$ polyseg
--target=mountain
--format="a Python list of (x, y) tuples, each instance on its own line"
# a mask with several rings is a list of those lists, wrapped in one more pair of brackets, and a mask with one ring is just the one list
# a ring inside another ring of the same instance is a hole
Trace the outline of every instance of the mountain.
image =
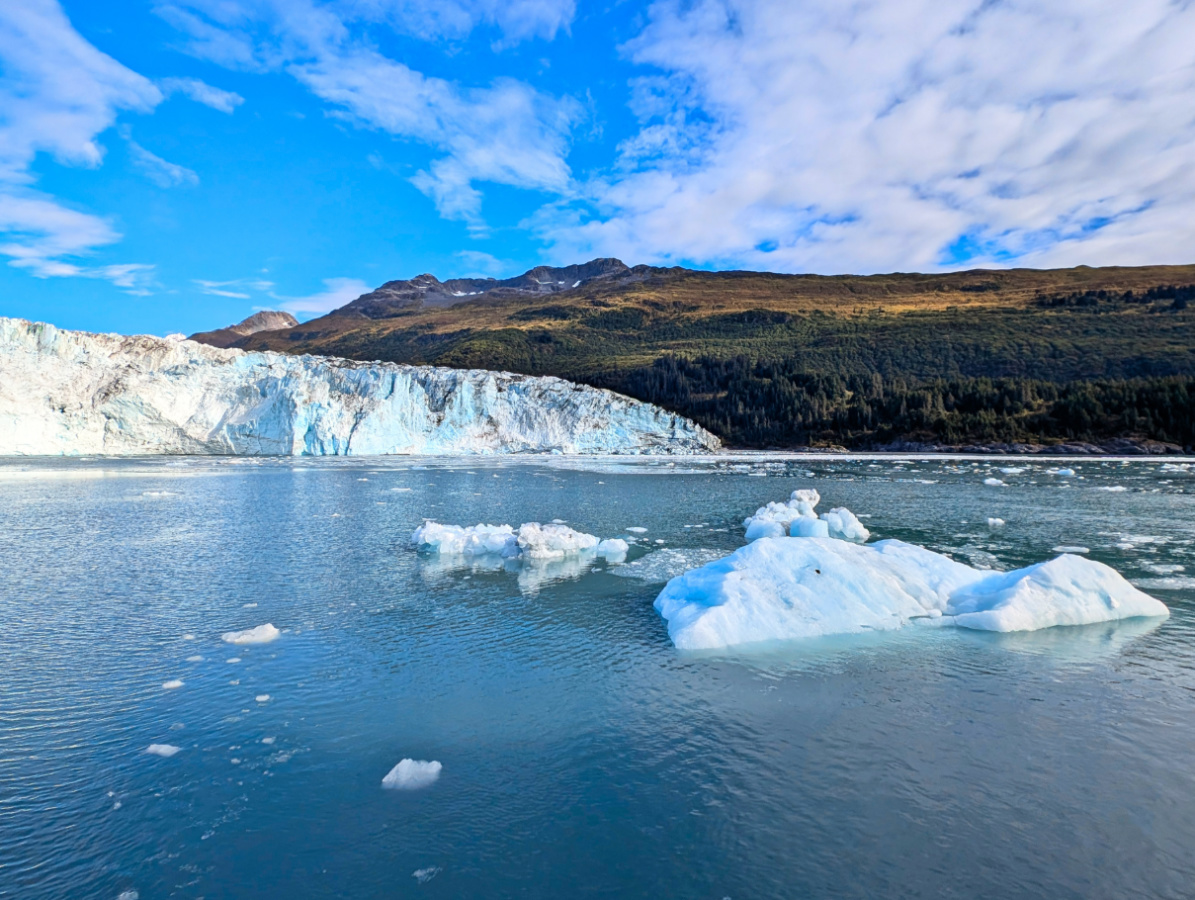
[(497, 372), (409, 366), (214, 348), (188, 340), (75, 332), (17, 319), (0, 318), (0, 455), (132, 455), (154, 453), (260, 455), (490, 454), (528, 451), (578, 453), (690, 453), (718, 449), (717, 439), (683, 418), (623, 396), (550, 377), (530, 377)]
[(982, 270), (936, 274), (897, 273), (866, 276), (826, 276), (628, 266), (616, 260), (595, 260), (580, 266), (536, 269), (507, 281), (414, 279), (382, 297), (386, 286), (324, 316), (283, 330), (261, 332), (236, 340), (235, 347), (467, 368), (480, 367), (563, 377), (653, 402), (696, 421), (736, 446), (773, 447), (838, 444), (862, 449), (897, 442), (952, 445), (988, 442), (1056, 443), (1138, 438), (1188, 445), (1193, 418), (1180, 412), (1183, 391), (1156, 380), (1195, 377), (1195, 266)]
[(262, 331), (284, 330), (298, 325), (298, 320), (289, 312), (273, 311), (259, 311), (236, 324), (220, 329), (193, 335), (190, 339), (213, 346), (224, 348), (230, 347), (240, 339)]
[(335, 312), (339, 316), (357, 316), (369, 319), (385, 319), (414, 309), (451, 307), (481, 297), (492, 299), (515, 299), (536, 298), (572, 290), (595, 282), (624, 283), (636, 276), (631, 269), (617, 259), (596, 259), (588, 263), (557, 268), (540, 266), (511, 279), (475, 278), (451, 279), (443, 283), (431, 274), (420, 275), (413, 279), (387, 282), (377, 289), (360, 297)]

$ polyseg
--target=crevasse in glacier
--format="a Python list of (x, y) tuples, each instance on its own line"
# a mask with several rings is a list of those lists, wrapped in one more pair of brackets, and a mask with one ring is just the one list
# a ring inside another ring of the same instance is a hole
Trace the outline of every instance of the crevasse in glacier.
[(356, 362), (331, 358), (219, 349), (184, 340), (76, 332), (18, 319), (0, 318), (0, 455), (128, 455), (166, 453), (264, 455), (482, 454), (515, 452), (614, 453), (692, 453), (718, 449), (718, 439), (683, 417), (620, 395), (550, 377), (533, 377), (499, 372)]

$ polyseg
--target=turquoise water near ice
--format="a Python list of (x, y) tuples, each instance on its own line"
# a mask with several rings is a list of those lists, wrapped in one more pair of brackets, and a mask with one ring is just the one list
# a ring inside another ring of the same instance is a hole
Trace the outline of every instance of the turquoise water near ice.
[[(1195, 869), (1195, 473), (1160, 461), (884, 460), (771, 456), (709, 460), (0, 460), (0, 896), (48, 898), (546, 897), (1190, 897)], [(666, 577), (741, 546), (743, 517), (798, 487), (817, 487), (824, 508), (845, 504), (878, 536), (914, 541), (971, 563), (1009, 569), (1051, 556), (1055, 546), (1082, 546), (1172, 607), (1172, 618), (1005, 636), (936, 628), (700, 655), (676, 652), (651, 604)], [(405, 542), (424, 517), (461, 524), (563, 520), (591, 534), (637, 538), (630, 563), (516, 571), (495, 562), (462, 567), (412, 554)], [(421, 791), (383, 791), (381, 778), (404, 757), (442, 762), (440, 780)], [(284, 633), (272, 644), (234, 648), (220, 634), (271, 622)], [(181, 747), (170, 759), (145, 753), (151, 742)], [(1047, 473), (1061, 464), (1078, 470), (1071, 480)]]

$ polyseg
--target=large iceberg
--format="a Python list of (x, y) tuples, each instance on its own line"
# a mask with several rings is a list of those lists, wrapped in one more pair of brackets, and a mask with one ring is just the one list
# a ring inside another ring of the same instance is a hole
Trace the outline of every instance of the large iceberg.
[(898, 629), (912, 623), (955, 626), (993, 631), (1028, 631), (1060, 625), (1079, 625), (1140, 617), (1168, 616), (1167, 606), (1137, 589), (1109, 566), (1070, 554), (1007, 573), (976, 569), (924, 548), (890, 539), (863, 546), (832, 538), (770, 537), (756, 540), (726, 557), (673, 578), (655, 600), (655, 607), (667, 622), (671, 639), (679, 649), (711, 649), (759, 642)]
[(159, 453), (269, 455), (459, 454), (552, 451), (568, 453), (684, 453), (717, 450), (718, 439), (685, 418), (617, 394), (553, 378), (484, 371), (356, 362), (331, 358), (219, 349), (187, 340), (74, 332), (18, 319), (0, 318), (0, 455), (130, 455)]

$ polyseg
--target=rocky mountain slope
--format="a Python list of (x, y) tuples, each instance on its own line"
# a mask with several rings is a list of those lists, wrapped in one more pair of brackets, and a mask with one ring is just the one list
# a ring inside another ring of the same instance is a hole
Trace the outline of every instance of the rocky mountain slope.
[(18, 319), (0, 319), (0, 455), (128, 455), (162, 453), (276, 455), (469, 454), (558, 451), (568, 453), (683, 453), (717, 450), (718, 440), (686, 419), (623, 396), (550, 377), (529, 377), (499, 372), (359, 363), (338, 359), (220, 349), (187, 340), (74, 332)]
[(229, 347), (242, 338), (264, 331), (284, 330), (299, 325), (298, 321), (291, 313), (279, 311), (266, 310), (255, 313), (238, 323), (216, 330), (193, 335), (191, 339), (216, 347)]

